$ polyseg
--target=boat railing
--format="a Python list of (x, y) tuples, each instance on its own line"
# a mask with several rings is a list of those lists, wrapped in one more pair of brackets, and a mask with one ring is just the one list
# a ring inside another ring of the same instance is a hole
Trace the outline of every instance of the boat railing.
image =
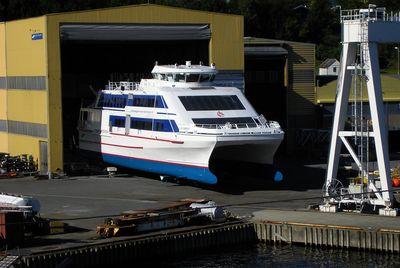
[(130, 82), (126, 81), (114, 82), (109, 81), (108, 84), (107, 86), (106, 84), (106, 90), (136, 90), (139, 88), (139, 84), (141, 83), (135, 82)]
[(267, 129), (281, 130), (281, 128), (278, 122), (274, 121), (267, 121), (263, 115), (261, 115), (257, 117), (253, 117), (254, 122), (252, 123), (232, 123), (228, 122), (223, 124), (195, 124), (194, 126), (197, 128), (207, 129), (214, 130), (225, 130), (246, 129), (250, 129), (254, 128)]
[(195, 124), (195, 126), (199, 128), (212, 129), (218, 129), (222, 130), (227, 129), (234, 129), (253, 128), (260, 127), (260, 128), (264, 127), (263, 125), (255, 123), (235, 123), (233, 124), (228, 122), (224, 124)]

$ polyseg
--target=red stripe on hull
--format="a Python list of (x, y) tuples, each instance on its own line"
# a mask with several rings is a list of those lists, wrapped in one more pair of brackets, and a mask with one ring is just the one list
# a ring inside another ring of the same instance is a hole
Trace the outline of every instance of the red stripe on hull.
[(202, 166), (187, 164), (171, 162), (166, 161), (156, 160), (144, 158), (134, 157), (117, 154), (102, 152), (102, 154), (110, 155), (114, 156), (118, 156), (123, 157), (137, 159), (154, 162), (164, 163), (176, 165), (192, 167), (199, 168), (208, 168), (208, 166)]
[(169, 142), (178, 144), (182, 144), (185, 142), (181, 141), (177, 141), (165, 139), (152, 138), (148, 137), (132, 135), (121, 134), (112, 132), (109, 133), (111, 134), (121, 136), (125, 136), (134, 138), (145, 139), (158, 141), (165, 142)]
[(102, 143), (100, 144), (105, 145), (119, 147), (126, 148), (139, 149), (143, 149), (143, 147), (133, 146), (118, 145), (116, 144)]

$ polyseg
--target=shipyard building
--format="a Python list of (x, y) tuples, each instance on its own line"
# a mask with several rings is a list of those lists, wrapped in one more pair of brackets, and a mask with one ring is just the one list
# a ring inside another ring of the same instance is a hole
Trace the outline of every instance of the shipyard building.
[(315, 104), (316, 100), (315, 83), (315, 45), (310, 43), (249, 37), (244, 37), (245, 51), (245, 94), (258, 113), (265, 114), (269, 120), (273, 120), (278, 121), (285, 131), (285, 138), (283, 143), (280, 148), (280, 152), (291, 153), (297, 151), (297, 138), (299, 129), (312, 129), (316, 127), (316, 113)]
[(297, 128), (311, 128), (315, 126), (315, 109), (314, 62), (315, 46), (311, 44), (254, 38), (243, 38), (243, 16), (191, 10), (148, 4), (103, 9), (52, 14), (37, 17), (0, 23), (0, 151), (12, 154), (32, 154), (37, 161), (41, 172), (63, 170), (68, 158), (76, 143), (76, 130), (80, 107), (90, 104), (94, 99), (93, 91), (103, 88), (111, 80), (117, 81), (124, 80), (136, 81), (149, 75), (156, 61), (160, 64), (183, 63), (188, 59), (194, 63), (215, 64), (219, 72), (215, 82), (222, 84), (226, 82), (243, 90), (258, 112), (265, 114), (267, 118), (279, 121), (286, 131), (285, 142), (281, 150), (292, 151), (295, 146), (295, 134)]
[(88, 100), (93, 99), (91, 88), (103, 88), (107, 81), (113, 79), (117, 80), (129, 78), (133, 80), (149, 74), (156, 60), (161, 64), (181, 63), (187, 60), (194, 62), (215, 63), (221, 74), (218, 79), (237, 80), (239, 87), (243, 87), (244, 58), (243, 53), (243, 20), (242, 16), (205, 12), (147, 4), (94, 10), (63, 13), (1, 23), (0, 30), (0, 152), (8, 152), (12, 154), (30, 153), (38, 160), (41, 171), (63, 169), (64, 158), (71, 145), (81, 105)]

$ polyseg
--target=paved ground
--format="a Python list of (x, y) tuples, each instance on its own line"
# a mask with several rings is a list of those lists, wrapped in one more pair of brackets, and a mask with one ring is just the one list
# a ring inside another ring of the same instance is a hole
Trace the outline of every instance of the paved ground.
[(322, 194), (320, 190), (297, 191), (289, 190), (272, 190), (262, 189), (245, 191), (241, 193), (227, 193), (212, 189), (204, 189), (199, 187), (168, 182), (164, 183), (157, 180), (140, 177), (110, 178), (92, 177), (74, 179), (52, 180), (37, 180), (30, 178), (6, 180), (0, 180), (0, 191), (4, 192), (15, 193), (36, 197), (42, 203), (41, 216), (48, 218), (63, 220), (75, 226), (90, 229), (94, 229), (98, 223), (102, 223), (105, 216), (116, 215), (128, 210), (155, 208), (183, 198), (205, 198), (213, 200), (221, 205), (229, 205), (228, 209), (243, 216), (250, 216), (252, 212), (266, 208), (295, 209), (303, 209), (310, 203), (319, 200), (298, 200), (303, 198), (318, 197)]
[(65, 221), (78, 227), (94, 230), (97, 224), (103, 223), (105, 217), (119, 214), (124, 211), (159, 207), (183, 198), (204, 198), (214, 200), (217, 204), (225, 206), (234, 213), (243, 216), (251, 216), (252, 212), (267, 208), (277, 208), (286, 210), (305, 209), (308, 204), (318, 202), (321, 195), (321, 188), (324, 180), (322, 175), (324, 171), (320, 166), (302, 166), (302, 176), (298, 175), (297, 166), (293, 165), (283, 171), (288, 178), (276, 184), (272, 179), (261, 176), (262, 170), (254, 171), (253, 176), (243, 176), (239, 174), (233, 179), (216, 187), (210, 187), (199, 185), (180, 184), (172, 182), (161, 182), (154, 177), (150, 178), (135, 176), (109, 178), (98, 176), (48, 180), (37, 180), (33, 178), (9, 179), (0, 181), (0, 191), (4, 192), (21, 194), (36, 197), (42, 204), (41, 216)]

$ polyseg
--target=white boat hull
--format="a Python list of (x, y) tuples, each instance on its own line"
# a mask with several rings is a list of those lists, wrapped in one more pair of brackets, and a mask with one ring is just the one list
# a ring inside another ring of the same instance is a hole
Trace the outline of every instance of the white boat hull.
[(242, 161), (259, 163), (264, 164), (272, 164), (274, 155), (283, 137), (281, 134), (255, 135), (225, 137), (221, 137), (202, 135), (160, 135), (156, 136), (152, 135), (128, 135), (120, 133), (111, 133), (100, 135), (93, 133), (81, 131), (80, 136), (80, 149), (88, 151), (100, 153), (105, 162), (119, 166), (149, 172), (194, 180), (204, 183), (213, 184), (217, 183), (217, 176), (210, 171), (210, 159), (214, 153), (217, 159)]
[(256, 136), (251, 136), (246, 139), (246, 137), (239, 137), (238, 139), (226, 140), (219, 140), (216, 145), (214, 152), (213, 152), (215, 159), (228, 160), (247, 162), (272, 165), (275, 153), (277, 150), (283, 138), (283, 134), (272, 134), (267, 136), (263, 135), (258, 137)]

